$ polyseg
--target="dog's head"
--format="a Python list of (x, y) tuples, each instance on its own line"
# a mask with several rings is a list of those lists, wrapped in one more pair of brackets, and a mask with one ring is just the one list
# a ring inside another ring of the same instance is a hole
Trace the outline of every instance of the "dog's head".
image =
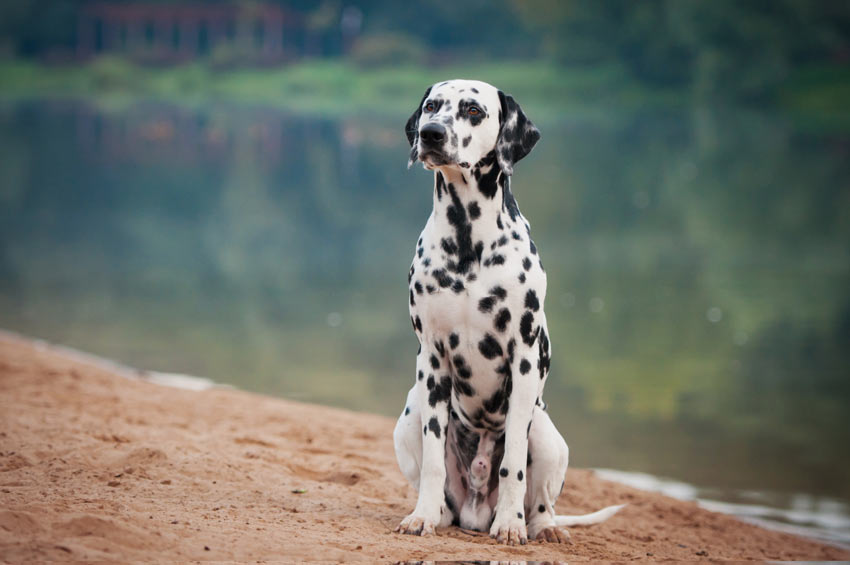
[(493, 151), (502, 170), (507, 176), (513, 173), (513, 165), (529, 153), (540, 137), (539, 132), (512, 97), (486, 83), (472, 80), (452, 80), (436, 84), (428, 88), (419, 106), (406, 123), (406, 133), (411, 146), (409, 167), (419, 158), (426, 169), (445, 167), (469, 168)]

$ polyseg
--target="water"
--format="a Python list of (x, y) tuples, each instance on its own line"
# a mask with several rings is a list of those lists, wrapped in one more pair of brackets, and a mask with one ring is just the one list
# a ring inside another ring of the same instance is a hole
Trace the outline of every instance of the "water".
[[(603, 109), (592, 113), (566, 112), (560, 120), (540, 123), (542, 142), (516, 169), (514, 192), (531, 225), (550, 279), (546, 307), (555, 355), (546, 394), (552, 416), (570, 444), (573, 464), (673, 477), (712, 493), (711, 499), (741, 504), (742, 492), (771, 493), (758, 504), (791, 511), (801, 496), (846, 518), (850, 479), (850, 131), (818, 128), (777, 114), (700, 109), (624, 113)], [(406, 276), (416, 239), (429, 211), (432, 180), (424, 170), (406, 170), (405, 116), (357, 116), (333, 120), (237, 106), (182, 108), (142, 102), (103, 108), (83, 102), (29, 101), (0, 105), (0, 326), (157, 371), (202, 375), (246, 389), (395, 416), (412, 381), (416, 343), (408, 320)]]

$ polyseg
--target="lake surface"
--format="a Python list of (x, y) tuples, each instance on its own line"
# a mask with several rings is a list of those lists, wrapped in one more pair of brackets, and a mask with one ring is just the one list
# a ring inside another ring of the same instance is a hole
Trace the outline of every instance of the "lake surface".
[[(570, 445), (573, 465), (649, 473), (697, 485), (717, 499), (735, 502), (754, 491), (769, 507), (798, 508), (801, 494), (812, 512), (824, 505), (847, 517), (850, 489), (850, 131), (814, 127), (780, 115), (710, 109), (632, 112), (601, 108), (594, 112), (568, 111), (557, 121), (538, 124), (544, 137), (533, 153), (516, 167), (513, 187), (550, 277), (546, 306), (555, 357), (545, 395), (553, 418)], [(405, 117), (354, 116), (335, 120), (239, 106), (184, 108), (141, 102), (113, 107), (66, 101), (29, 101), (0, 104), (0, 326), (103, 355), (143, 369), (201, 375), (248, 390), (396, 416), (413, 381), (416, 343), (408, 318), (406, 277), (416, 240), (430, 210), (432, 179), (422, 168), (406, 169)]]

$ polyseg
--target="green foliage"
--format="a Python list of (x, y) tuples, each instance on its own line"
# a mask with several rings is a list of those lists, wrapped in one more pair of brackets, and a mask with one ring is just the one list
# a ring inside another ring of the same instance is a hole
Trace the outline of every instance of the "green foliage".
[(372, 35), (367, 35), (358, 39), (349, 55), (350, 60), (356, 65), (367, 68), (410, 65), (420, 65), (425, 62), (427, 53), (425, 46), (416, 38), (405, 34), (391, 33), (381, 33)]
[[(483, 61), (551, 61), (572, 69), (578, 66), (622, 69), (627, 79), (649, 88), (678, 88), (704, 102), (731, 100), (762, 103), (780, 100), (788, 81), (802, 69), (814, 66), (843, 66), (850, 51), (850, 3), (801, 0), (581, 0), (495, 0), (485, 5), (444, 0), (432, 0), (426, 4), (370, 0), (357, 3), (364, 24), (348, 55), (355, 66), (366, 68), (423, 64), (426, 60), (454, 66), (472, 66)], [(80, 0), (8, 0), (0, 4), (0, 44), (21, 56), (49, 56), (65, 53), (73, 46)], [(343, 4), (330, 0), (279, 2), (303, 18), (302, 54), (342, 55), (340, 24)], [(208, 57), (213, 68), (234, 68), (254, 63), (243, 46), (216, 47)], [(244, 21), (238, 25), (249, 25), (258, 3), (240, 3)], [(162, 58), (155, 53), (138, 53), (131, 56), (155, 62)]]

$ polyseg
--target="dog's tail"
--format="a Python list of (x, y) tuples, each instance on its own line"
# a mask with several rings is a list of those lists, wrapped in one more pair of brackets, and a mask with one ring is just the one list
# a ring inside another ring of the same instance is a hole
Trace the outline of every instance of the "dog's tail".
[(624, 507), (627, 504), (620, 504), (607, 507), (595, 512), (583, 515), (572, 515), (566, 516), (557, 514), (554, 518), (556, 526), (588, 525), (600, 523), (611, 517)]

